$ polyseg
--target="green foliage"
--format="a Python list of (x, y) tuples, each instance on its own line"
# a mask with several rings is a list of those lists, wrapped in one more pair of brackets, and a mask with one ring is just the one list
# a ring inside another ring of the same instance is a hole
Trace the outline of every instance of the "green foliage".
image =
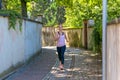
[[(33, 0), (25, 0), (28, 4), (27, 6), (29, 14), (30, 13), (32, 18), (37, 17), (38, 14), (42, 14), (43, 16), (43, 22), (45, 26), (53, 26), (59, 23), (60, 22), (64, 23), (65, 26), (69, 27), (78, 28), (83, 27), (83, 20), (87, 19), (85, 20), (93, 19), (95, 22), (93, 34), (93, 38), (95, 47), (94, 49), (98, 49), (96, 47), (101, 45), (102, 39), (102, 0)], [(120, 15), (120, 0), (113, 0), (115, 1), (108, 0), (108, 22), (115, 18), (119, 17)], [(3, 2), (5, 5), (5, 9), (11, 9), (17, 11), (19, 14), (21, 10), (20, 4), (20, 1), (18, 0), (3, 0)], [(34, 1), (34, 5), (32, 4)]]
[(99, 28), (94, 28), (92, 35), (93, 37), (92, 36), (93, 46), (93, 51), (97, 52), (101, 52), (101, 48), (102, 44), (101, 46), (102, 42), (102, 38), (100, 37), (100, 33), (98, 29)]
[(13, 10), (19, 13), (21, 12), (21, 5), (20, 0), (2, 0), (3, 8), (3, 10)]
[(37, 4), (36, 2), (35, 8), (30, 12), (32, 12), (31, 15), (37, 16), (38, 14), (42, 14), (43, 15), (43, 19), (42, 19), (44, 26), (53, 26), (57, 24), (57, 15), (56, 17), (57, 13), (57, 11), (58, 5), (57, 7), (56, 2), (49, 0), (39, 0)]
[(66, 16), (65, 14), (67, 21), (66, 19), (66, 24), (70, 24), (67, 26), (76, 27), (81, 27), (83, 24), (83, 20), (86, 20), (84, 19), (89, 20), (90, 19), (97, 20), (97, 18), (95, 17), (97, 17), (101, 14), (102, 8), (102, 6), (98, 5), (98, 2), (100, 1), (95, 2), (95, 0), (91, 1), (93, 0), (88, 1), (86, 0), (87, 1), (83, 0), (73, 0), (74, 3), (73, 4), (72, 8), (66, 8)]
[(69, 8), (73, 6), (73, 0), (55, 0), (55, 1), (59, 7), (60, 6), (69, 7)]
[(66, 20), (65, 25), (72, 27), (79, 27), (77, 28), (83, 27), (83, 20), (87, 20), (92, 19), (95, 21), (94, 29), (92, 34), (93, 38), (93, 40), (94, 48), (93, 46), (94, 51), (98, 51), (102, 48), (99, 47), (101, 47), (102, 39), (102, 1), (100, 0), (74, 0), (70, 1), (72, 2), (71, 4), (73, 5), (67, 6), (68, 5), (71, 3), (67, 3), (68, 0), (63, 1), (55, 0), (58, 1), (58, 4), (62, 4), (62, 5), (67, 7), (65, 8), (66, 14), (65, 13)]
[(56, 3), (52, 3), (54, 2), (50, 3), (52, 5), (48, 5), (50, 6), (45, 10), (43, 16), (44, 14), (44, 19), (46, 22), (46, 26), (53, 26), (57, 23), (56, 18), (57, 13), (57, 9), (56, 5), (57, 7)]
[(119, 5), (120, 1), (120, 0), (113, 0), (115, 1), (108, 0), (108, 7), (107, 5), (108, 11), (108, 22), (109, 22), (114, 19), (120, 17), (120, 6), (119, 8), (120, 4)]
[(66, 18), (64, 17), (65, 15), (65, 8), (61, 6), (60, 5), (57, 9), (57, 15), (56, 16), (58, 25), (59, 24), (63, 24), (65, 22)]
[[(15, 30), (17, 28), (15, 26), (16, 25), (17, 19), (19, 23), (19, 28), (21, 32), (22, 29), (21, 28), (22, 27), (22, 20), (20, 19), (21, 17), (20, 14), (15, 11), (12, 10), (0, 10), (0, 14), (2, 14), (2, 15), (8, 15), (9, 18), (9, 28), (8, 29), (11, 29), (12, 27)], [(19, 18), (19, 19), (18, 19)]]

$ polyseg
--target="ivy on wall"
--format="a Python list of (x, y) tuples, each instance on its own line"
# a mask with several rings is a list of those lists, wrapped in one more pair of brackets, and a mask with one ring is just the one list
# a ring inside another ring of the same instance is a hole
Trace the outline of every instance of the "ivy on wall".
[[(7, 29), (11, 30), (9, 29), (14, 29), (15, 30), (16, 29), (16, 25), (17, 19), (19, 23), (19, 30), (22, 31), (22, 22), (21, 15), (15, 11), (11, 10), (0, 10), (0, 15), (1, 15), (5, 16), (4, 15), (8, 16), (9, 20), (9, 28)], [(19, 18), (20, 19), (18, 19), (18, 18)]]

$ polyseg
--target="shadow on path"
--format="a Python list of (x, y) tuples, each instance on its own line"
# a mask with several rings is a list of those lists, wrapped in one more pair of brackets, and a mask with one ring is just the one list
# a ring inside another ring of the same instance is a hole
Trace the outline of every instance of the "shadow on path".
[(90, 51), (79, 49), (71, 48), (67, 48), (65, 55), (65, 69), (61, 71), (60, 69), (59, 71), (58, 64), (59, 64), (57, 60), (56, 64), (52, 67), (52, 70), (41, 80), (102, 80), (102, 75), (100, 74), (102, 74), (101, 70), (102, 72), (102, 67), (101, 63), (102, 65), (101, 57), (98, 53), (94, 53)]
[(45, 47), (42, 49), (42, 53), (38, 56), (29, 64), (25, 65), (21, 68), (14, 74), (9, 76), (8, 78), (4, 79), (5, 80), (102, 80), (102, 60), (101, 55), (97, 54), (99, 53), (94, 53), (90, 51), (85, 50), (81, 49), (69, 48), (68, 47), (65, 53), (65, 61), (64, 70), (61, 70), (57, 67), (59, 66), (59, 62), (57, 57), (56, 48), (54, 47)]
[(14, 74), (9, 76), (8, 78), (4, 79), (5, 80), (42, 80), (43, 77), (48, 73), (49, 73), (53, 65), (55, 64), (56, 60), (55, 48), (51, 47), (52, 48), (42, 48), (42, 53), (41, 53), (33, 60), (28, 64), (26, 64), (21, 68), (17, 70)]

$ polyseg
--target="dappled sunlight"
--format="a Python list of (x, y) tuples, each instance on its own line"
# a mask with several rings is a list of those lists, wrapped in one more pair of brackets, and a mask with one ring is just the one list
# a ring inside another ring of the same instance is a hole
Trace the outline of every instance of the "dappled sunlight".
[(87, 51), (82, 54), (87, 55), (89, 54), (89, 53)]
[(87, 63), (81, 63), (83, 65)]
[(58, 72), (56, 70), (52, 70), (51, 73), (54, 74)]
[(90, 54), (90, 56), (96, 56), (98, 54)]
[(62, 72), (61, 70), (61, 73), (58, 67), (52, 67), (52, 69), (50, 73), (52, 76), (57, 77), (65, 77), (66, 75), (65, 76), (64, 71)]
[(70, 54), (66, 54), (64, 55), (71, 56), (78, 56), (80, 54), (68, 53)]
[(68, 71), (68, 69), (62, 70), (61, 70), (57, 67), (52, 67), (52, 69), (50, 73), (51, 75), (57, 78), (64, 78), (68, 76), (72, 76), (71, 75), (67, 75), (66, 71)]
[(66, 75), (62, 73), (60, 73), (54, 76), (58, 77), (66, 77)]
[(70, 69), (65, 69), (68, 71), (73, 71), (73, 70), (69, 68)]
[[(59, 80), (57, 79), (64, 80), (91, 80), (95, 79), (96, 80), (100, 80), (102, 76), (101, 65), (102, 60), (101, 59), (99, 56), (98, 58), (99, 54), (95, 53), (90, 52), (92, 51), (84, 51), (76, 49), (67, 49), (65, 53), (65, 61), (64, 70), (60, 70), (59, 67), (59, 62), (57, 61), (55, 65), (56, 66), (53, 66), (50, 72), (50, 74), (53, 78), (54, 76), (54, 80)], [(54, 47), (52, 48), (47, 47), (50, 49), (54, 49)], [(50, 80), (52, 80), (51, 78)], [(57, 52), (56, 53), (57, 55)]]
[(90, 77), (102, 77), (102, 75), (100, 74), (96, 74), (92, 75), (87, 75)]
[(71, 77), (74, 75), (67, 74), (66, 77), (70, 78)]
[(86, 68), (82, 69), (85, 73), (87, 71), (88, 73), (89, 69), (85, 67)]
[(46, 47), (41, 47), (44, 48), (49, 49), (56, 50), (56, 46), (44, 46)]
[(57, 67), (52, 67), (52, 70), (57, 70), (59, 68)]
[(76, 72), (77, 71), (82, 72), (80, 68), (78, 67), (72, 68), (74, 69), (68, 68), (67, 68), (63, 70), (61, 70), (57, 67), (52, 67), (52, 69), (50, 73), (53, 77), (60, 78), (72, 77), (73, 75), (67, 73), (72, 72)]
[(88, 58), (83, 61), (88, 62), (92, 62), (94, 60), (90, 58)]
[(73, 60), (71, 59), (73, 58), (69, 58), (65, 59), (65, 61)]
[(100, 62), (102, 62), (102, 60), (97, 60)]
[(80, 71), (82, 69), (78, 68), (75, 68), (71, 69), (65, 69), (68, 71)]
[[(67, 70), (72, 73), (70, 74), (72, 75), (71, 78), (72, 80), (76, 79), (74, 80), (82, 80), (84, 78), (86, 80), (93, 80), (93, 79), (97, 80), (101, 80), (102, 74), (101, 67), (101, 63), (97, 63), (100, 62), (102, 62), (101, 58), (97, 56), (99, 56), (99, 54), (97, 53), (93, 53), (90, 51), (84, 51), (81, 53), (80, 51), (79, 54), (76, 54), (76, 53), (73, 55), (71, 56), (75, 56), (75, 61), (76, 59), (77, 63), (75, 63), (73, 68)], [(77, 67), (74, 66), (78, 65), (77, 66)], [(77, 79), (78, 78), (80, 79)]]
[(78, 56), (83, 57), (85, 56), (81, 54), (81, 55)]
[(78, 71), (82, 69), (79, 68), (73, 68), (73, 71)]
[(82, 54), (90, 55), (91, 56), (95, 56), (100, 54), (98, 53), (94, 53), (91, 51), (83, 51)]

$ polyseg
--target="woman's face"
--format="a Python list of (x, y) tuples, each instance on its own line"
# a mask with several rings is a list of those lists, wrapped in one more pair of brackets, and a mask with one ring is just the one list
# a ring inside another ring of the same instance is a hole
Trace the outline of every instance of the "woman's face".
[(62, 31), (62, 25), (59, 25), (59, 30)]

